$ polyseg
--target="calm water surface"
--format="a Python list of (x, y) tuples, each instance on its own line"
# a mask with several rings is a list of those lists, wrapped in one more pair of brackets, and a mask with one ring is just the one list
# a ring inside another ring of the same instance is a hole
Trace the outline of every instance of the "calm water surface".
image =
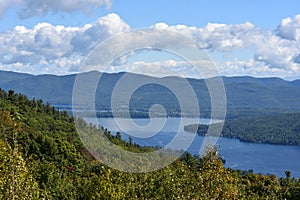
[[(246, 170), (253, 169), (255, 173), (272, 174), (279, 176), (284, 176), (284, 171), (289, 169), (294, 177), (300, 177), (300, 146), (282, 145), (259, 144), (253, 143), (242, 142), (236, 139), (219, 138), (217, 143), (220, 147), (220, 154), (225, 157), (226, 162), (225, 166), (229, 168)], [(158, 122), (149, 125), (150, 119), (134, 119), (134, 123), (140, 126), (137, 132), (137, 128), (130, 124), (130, 119), (123, 119), (119, 120), (119, 127), (113, 118), (102, 118), (98, 119), (92, 118), (85, 118), (86, 121), (97, 124), (98, 122), (113, 133), (120, 131), (123, 139), (128, 140), (129, 136), (133, 138), (133, 142), (143, 146), (165, 146), (171, 143), (173, 144), (167, 147), (174, 149), (182, 149), (182, 146), (187, 145), (190, 147), (186, 150), (194, 155), (198, 155), (203, 141), (204, 137), (191, 133), (183, 131), (184, 126), (195, 122), (195, 120), (203, 124), (207, 124), (217, 122), (206, 119), (193, 119), (184, 121), (184, 123), (180, 124), (180, 118), (169, 118), (163, 123)], [(162, 130), (156, 127), (162, 125)], [(174, 141), (175, 136), (179, 137)], [(118, 128), (122, 126), (122, 130)], [(189, 144), (190, 140), (193, 143)]]

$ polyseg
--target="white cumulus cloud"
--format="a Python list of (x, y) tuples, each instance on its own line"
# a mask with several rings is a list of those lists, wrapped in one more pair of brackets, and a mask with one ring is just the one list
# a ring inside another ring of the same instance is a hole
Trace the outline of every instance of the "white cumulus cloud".
[[(283, 20), (276, 30), (262, 30), (255, 26), (249, 22), (242, 24), (214, 24), (210, 23), (205, 26), (200, 28), (194, 27), (188, 27), (184, 25), (170, 26), (163, 23), (159, 23), (153, 26), (172, 29), (194, 39), (201, 48), (211, 51), (222, 52), (225, 54), (231, 53), (229, 52), (249, 49), (253, 49), (253, 57), (248, 59), (252, 60), (252, 64), (248, 66), (247, 71), (242, 68), (247, 65), (242, 64), (234, 65), (242, 67), (235, 71), (235, 68), (230, 68), (234, 74), (235, 72), (251, 74), (251, 70), (253, 70), (252, 75), (257, 73), (258, 68), (263, 69), (262, 73), (266, 75), (269, 71), (271, 76), (273, 75), (285, 77), (294, 74), (300, 74), (300, 14), (293, 18), (287, 18)], [(223, 63), (217, 63), (222, 68), (230, 66)], [(230, 74), (230, 70), (224, 70), (223, 73)], [(249, 62), (241, 59), (241, 63)]]
[(52, 13), (63, 12), (81, 11), (87, 13), (95, 9), (103, 6), (110, 7), (111, 5), (110, 0), (2, 0), (0, 6), (0, 15), (4, 13), (7, 9), (11, 7), (15, 7), (19, 10), (18, 13), (19, 17), (24, 18), (35, 16), (39, 16), (44, 15), (50, 12)]
[[(208, 52), (217, 52), (225, 55), (236, 52), (248, 50), (248, 58), (237, 56), (235, 60), (223, 58), (223, 61), (217, 60), (216, 63), (223, 75), (254, 75), (258, 76), (259, 74), (284, 77), (289, 76), (300, 76), (300, 14), (292, 18), (287, 18), (282, 20), (279, 25), (272, 30), (263, 30), (251, 23), (247, 22), (240, 24), (224, 24), (208, 23), (205, 27), (200, 27), (181, 25), (170, 26), (165, 23), (158, 23), (153, 25), (152, 28), (156, 28), (172, 30), (178, 32), (187, 37), (192, 39), (197, 43), (199, 47), (204, 49)], [(23, 26), (17, 26), (12, 30), (0, 34), (0, 68), (10, 70), (34, 73), (49, 73), (64, 74), (78, 71), (80, 63), (87, 54), (100, 42), (118, 33), (131, 30), (130, 26), (125, 22), (116, 14), (110, 14), (100, 18), (94, 22), (80, 27), (55, 26), (48, 23), (40, 23), (30, 29)], [(185, 40), (178, 40), (178, 35), (174, 34), (163, 35), (159, 34), (152, 36), (153, 41), (147, 41), (147, 34), (143, 34), (143, 31), (139, 31), (136, 35), (118, 41), (115, 47), (120, 46), (142, 46), (159, 40), (161, 47), (170, 48), (175, 48), (180, 47)], [(194, 75), (187, 64), (173, 60), (158, 61), (148, 62), (144, 60), (137, 60), (132, 65), (133, 68), (145, 73), (145, 69), (158, 73), (164, 72), (166, 68), (179, 67), (178, 69), (182, 71), (186, 70), (185, 76)], [(122, 71), (128, 69), (127, 55), (123, 55), (114, 63), (114, 69)], [(0, 11), (6, 8), (10, 4), (4, 4), (0, 6)], [(11, 0), (21, 5), (24, 0)], [(96, 4), (97, 0), (90, 0)], [(72, 7), (63, 9), (73, 9)], [(130, 56), (133, 52), (128, 52)], [(64, 3), (68, 4), (69, 0)]]
[(278, 26), (277, 31), (278, 35), (283, 38), (290, 40), (295, 40), (300, 41), (300, 15), (297, 15), (293, 18), (289, 18), (289, 17), (282, 20), (281, 24)]
[[(30, 29), (23, 26), (17, 26), (12, 30), (4, 33), (0, 33), (0, 68), (5, 69), (11, 69), (11, 67), (17, 63), (23, 64), (23, 66), (28, 66), (24, 70), (30, 69), (29, 73), (68, 73), (69, 70), (78, 68), (80, 62), (77, 60), (82, 60), (85, 55), (92, 49), (94, 45), (110, 36), (123, 31), (131, 29), (117, 14), (110, 14), (101, 18), (91, 24), (87, 24), (81, 27), (76, 27), (54, 26), (48, 23), (40, 23)], [(22, 71), (20, 66), (16, 71)]]

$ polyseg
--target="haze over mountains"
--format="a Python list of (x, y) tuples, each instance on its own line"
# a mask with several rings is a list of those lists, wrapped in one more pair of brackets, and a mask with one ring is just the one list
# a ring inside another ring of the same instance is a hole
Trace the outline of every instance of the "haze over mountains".
[[(250, 112), (254, 115), (256, 114), (290, 112), (296, 112), (300, 111), (300, 80), (288, 81), (278, 78), (257, 78), (245, 76), (243, 77), (223, 77), (227, 99), (227, 109), (231, 117), (239, 116)], [(41, 99), (54, 105), (61, 104), (71, 105), (72, 101), (72, 95), (74, 83), (77, 74), (63, 76), (49, 75), (34, 75), (18, 73), (14, 72), (0, 71), (0, 87), (5, 90), (13, 90), (16, 92), (24, 94), (31, 98)], [(178, 111), (179, 105), (178, 101), (173, 93), (167, 88), (157, 84), (147, 84), (137, 89), (132, 96), (130, 102), (130, 108), (134, 110), (141, 109), (147, 109), (152, 105), (157, 103), (165, 106), (168, 112)], [(96, 105), (103, 109), (110, 109), (110, 105), (112, 92), (116, 84), (125, 73), (116, 73), (114, 74), (102, 74), (101, 79), (99, 82), (96, 94)], [(204, 79), (187, 79), (197, 94), (201, 111), (208, 113), (210, 108), (210, 97)], [(128, 74), (131, 81), (148, 80), (154, 83), (158, 82), (158, 78), (135, 74)], [(85, 76), (90, 77), (100, 76), (100, 72), (93, 71), (85, 73)], [(182, 78), (176, 77), (165, 77), (164, 79), (170, 79), (175, 82)], [(184, 84), (181, 89), (184, 90)]]

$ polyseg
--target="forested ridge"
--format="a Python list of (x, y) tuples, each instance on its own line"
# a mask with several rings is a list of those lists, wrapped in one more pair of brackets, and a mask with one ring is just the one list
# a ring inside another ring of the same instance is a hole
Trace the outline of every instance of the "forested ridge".
[[(258, 117), (253, 117), (233, 119), (226, 120), (221, 133), (222, 137), (236, 138), (242, 141), (258, 143), (281, 144), (296, 145), (300, 145), (300, 113), (288, 113), (286, 114), (282, 113), (282, 114), (270, 116)], [(197, 134), (201, 135), (205, 135), (207, 133), (208, 127), (207, 125), (200, 125), (194, 124), (185, 126), (185, 130), (188, 131), (193, 132), (197, 131)]]
[[(78, 136), (74, 123), (74, 119), (65, 112), (61, 112), (41, 100), (30, 100), (22, 94), (16, 94), (12, 91), (6, 92), (0, 89), (0, 199), (127, 199), (300, 199), (300, 180), (293, 178), (288, 170), (285, 178), (278, 178), (272, 175), (262, 175), (224, 168), (222, 161), (218, 155), (218, 148), (212, 148), (208, 150), (208, 155), (200, 159), (192, 156), (187, 153), (170, 165), (162, 169), (149, 173), (127, 173), (115, 170), (102, 164), (93, 158), (84, 147)], [(152, 147), (142, 147), (122, 140), (119, 135), (113, 136), (105, 129), (81, 122), (90, 132), (104, 132), (112, 142), (128, 150), (137, 152), (152, 151)]]
[[(222, 77), (226, 93), (227, 105), (227, 118), (254, 117), (291, 112), (300, 112), (300, 87), (299, 80), (289, 81), (278, 78), (259, 78), (243, 76), (241, 77)], [(105, 112), (97, 112), (98, 117), (112, 117), (111, 106), (111, 99), (114, 89), (121, 78), (126, 74), (131, 83), (147, 82), (151, 83), (139, 87), (132, 95), (128, 106), (132, 117), (139, 117), (143, 118), (148, 117), (148, 112), (151, 106), (155, 104), (160, 104), (164, 106), (169, 117), (177, 117), (181, 116), (181, 109), (178, 100), (173, 92), (167, 88), (159, 84), (154, 84), (159, 82), (171, 83), (176, 86), (178, 91), (186, 91), (185, 84), (181, 84), (183, 79), (179, 77), (168, 77), (160, 78), (136, 74), (120, 72), (121, 73), (102, 73), (95, 71), (79, 74), (88, 82), (96, 77), (101, 77), (98, 83), (95, 95), (95, 106), (98, 111), (105, 110)], [(77, 74), (61, 76), (46, 74), (48, 75), (41, 75), (23, 74), (15, 72), (5, 71), (0, 71), (0, 87), (7, 91), (11, 89), (19, 93), (24, 94), (30, 98), (42, 99), (54, 105), (69, 109), (72, 102), (73, 89)], [(193, 89), (197, 97), (201, 113), (201, 117), (208, 118), (211, 114), (211, 97), (205, 81), (214, 82), (215, 78), (207, 79), (193, 79), (187, 78), (186, 80)], [(121, 108), (117, 111), (120, 116), (125, 116)], [(84, 95), (90, 95), (89, 93)]]

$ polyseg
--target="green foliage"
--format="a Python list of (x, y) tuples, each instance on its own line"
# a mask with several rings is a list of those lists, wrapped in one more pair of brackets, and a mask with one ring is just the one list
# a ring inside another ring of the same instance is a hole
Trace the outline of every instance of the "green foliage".
[(19, 122), (15, 121), (13, 116), (11, 116), (9, 112), (0, 111), (0, 132), (3, 134), (0, 136), (10, 133), (14, 136), (11, 144), (0, 139), (0, 150), (1, 148), (0, 157), (0, 198), (2, 199), (6, 198), (11, 199), (39, 199), (39, 189), (36, 181), (27, 166), (26, 162), (19, 151), (18, 144), (16, 140), (17, 134), (21, 132), (21, 127)]
[[(226, 121), (221, 134), (222, 137), (236, 138), (242, 141), (258, 143), (283, 144), (287, 144), (300, 145), (300, 113), (291, 113), (287, 114), (282, 114), (273, 116), (253, 118), (245, 118), (228, 120)], [(185, 126), (185, 130), (192, 132), (198, 131), (196, 132), (200, 135), (204, 135), (207, 133), (208, 127), (207, 125), (200, 125), (194, 124)]]
[[(274, 176), (268, 176), (256, 174), (247, 174), (234, 170), (224, 168), (222, 161), (218, 155), (218, 149), (208, 149), (206, 156), (200, 159), (187, 153), (170, 165), (166, 167), (150, 173), (125, 173), (106, 166), (95, 160), (83, 145), (77, 134), (73, 119), (65, 112), (59, 112), (48, 104), (43, 104), (42, 100), (29, 100), (24, 95), (16, 94), (11, 90), (8, 94), (0, 89), (0, 132), (1, 136), (0, 143), (0, 199), (128, 199), (264, 199), (299, 199), (300, 191), (300, 180), (291, 177), (289, 172), (286, 178), (278, 179)], [(148, 152), (156, 149), (150, 147), (141, 147), (133, 143), (122, 140), (120, 135), (112, 136), (108, 130), (87, 124), (82, 119), (78, 119), (79, 124), (87, 134), (96, 133), (104, 133), (112, 142), (129, 151), (136, 152)]]

